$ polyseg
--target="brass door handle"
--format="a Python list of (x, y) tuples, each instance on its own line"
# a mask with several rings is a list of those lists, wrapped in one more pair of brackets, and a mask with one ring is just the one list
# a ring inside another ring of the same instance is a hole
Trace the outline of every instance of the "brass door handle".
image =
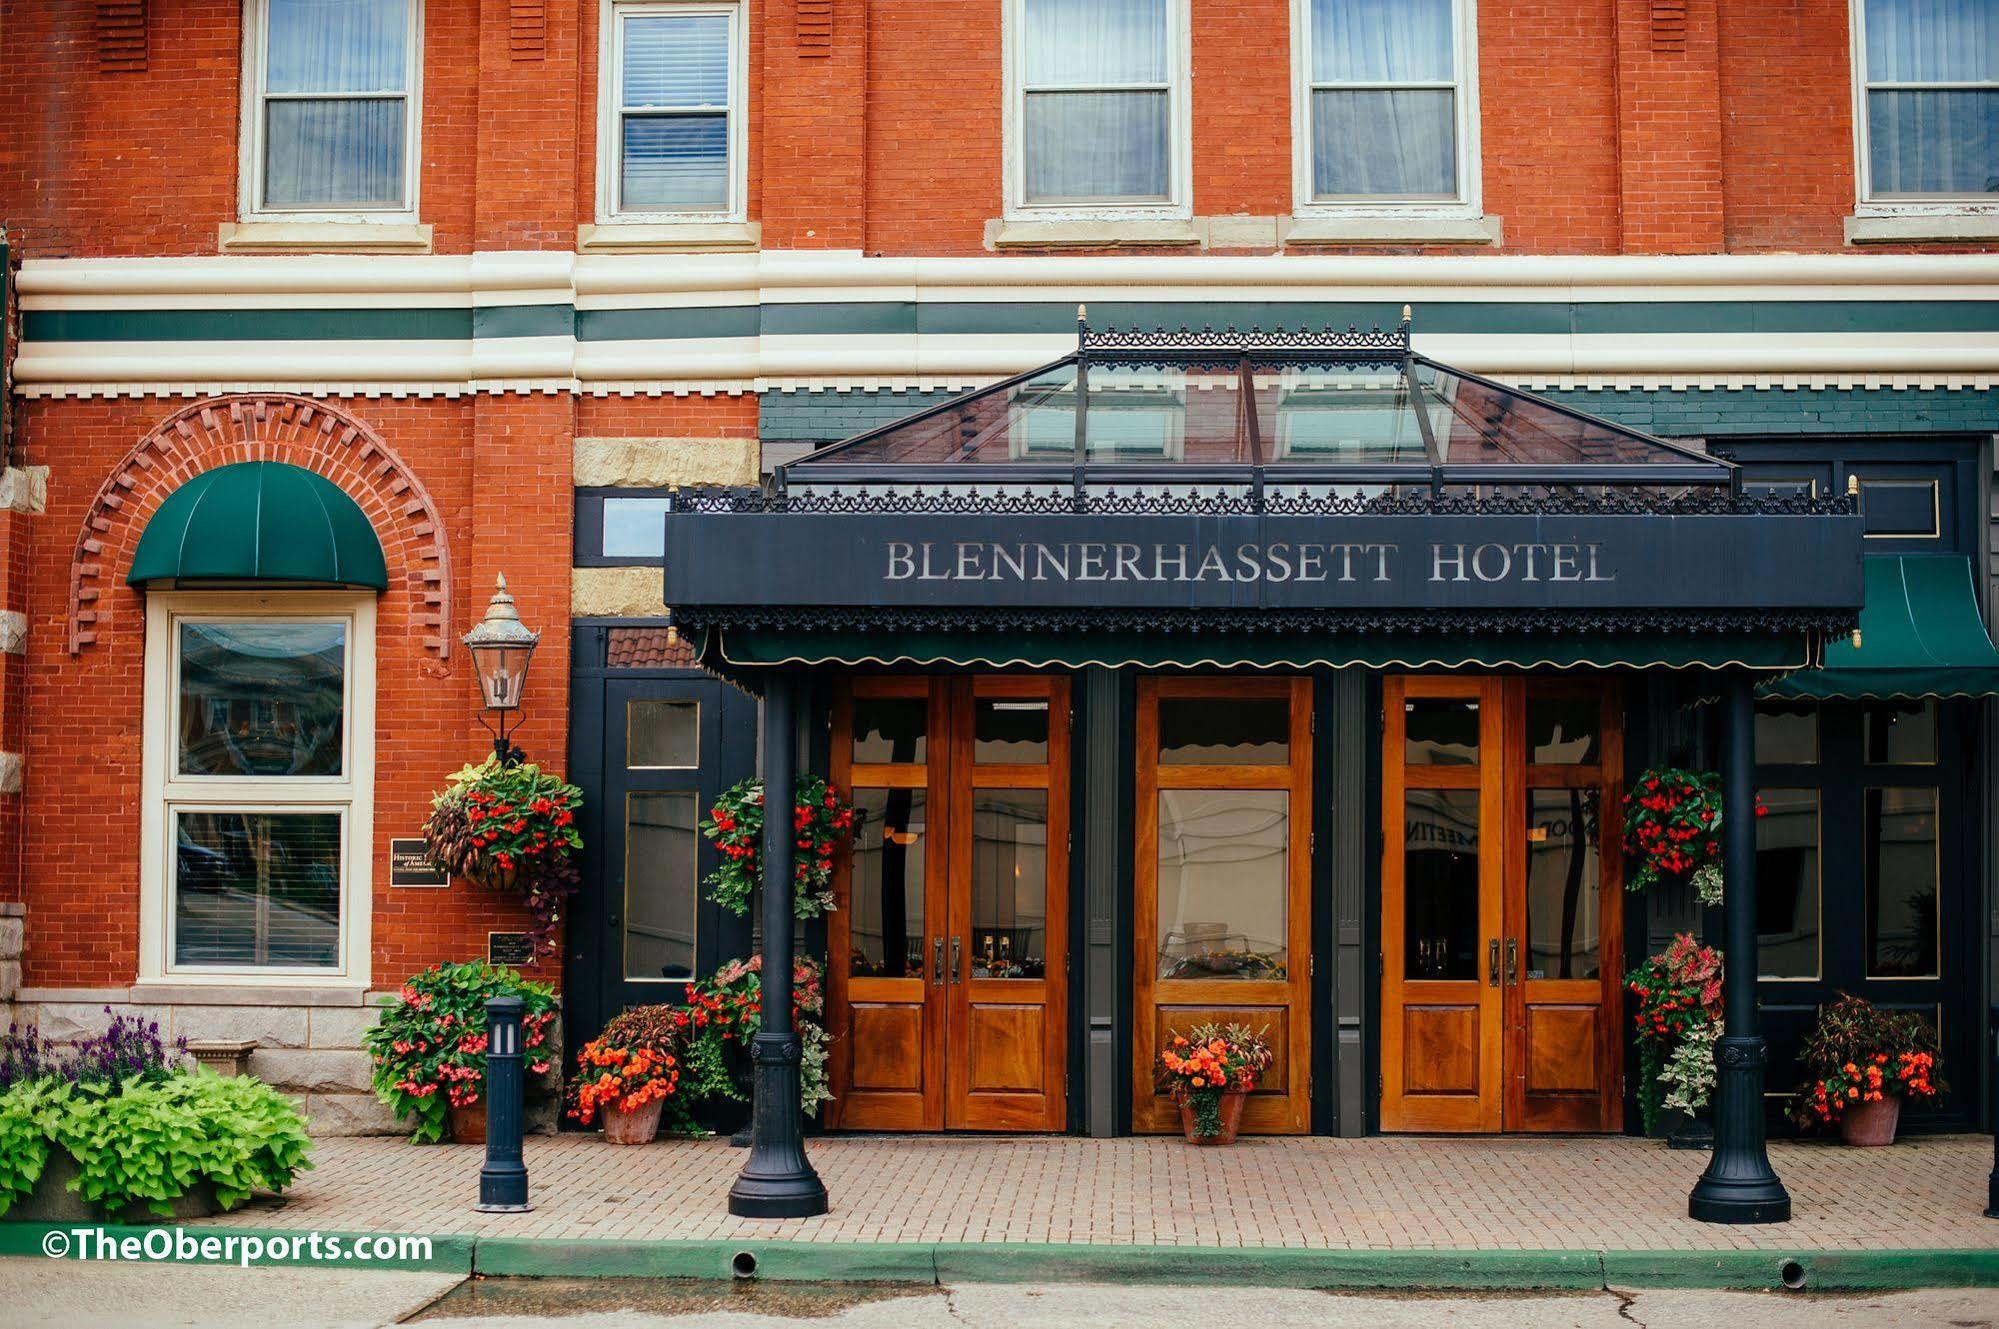
[(1488, 943), (1488, 981), (1491, 986), (1500, 986), (1500, 943), (1498, 938), (1491, 938)]
[(959, 937), (953, 936), (950, 941), (950, 960), (949, 981), (953, 984), (957, 984), (959, 980), (961, 941)]
[(1509, 938), (1506, 943), (1506, 980), (1510, 984), (1518, 981), (1518, 944), (1517, 939)]
[(944, 942), (941, 936), (933, 937), (933, 960), (931, 978), (933, 983), (941, 986), (944, 982)]

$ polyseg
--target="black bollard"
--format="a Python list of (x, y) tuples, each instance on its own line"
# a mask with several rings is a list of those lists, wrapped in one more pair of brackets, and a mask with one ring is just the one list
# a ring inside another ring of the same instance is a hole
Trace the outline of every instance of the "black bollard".
[(1994, 1141), (1994, 1164), (1988, 1179), (1988, 1203), (1983, 1214), (1989, 1218), (1999, 1219), (1999, 1005), (1994, 1005), (1990, 1012), (1990, 1032), (1992, 1060), (1992, 1095), (1987, 1109), (1992, 1113)]
[(486, 1079), (487, 1135), (485, 1160), (480, 1173), (479, 1212), (518, 1213), (531, 1211), (523, 1149), (524, 1113), (523, 1032), (524, 1003), (519, 997), (497, 996), (486, 1002), (488, 1047)]

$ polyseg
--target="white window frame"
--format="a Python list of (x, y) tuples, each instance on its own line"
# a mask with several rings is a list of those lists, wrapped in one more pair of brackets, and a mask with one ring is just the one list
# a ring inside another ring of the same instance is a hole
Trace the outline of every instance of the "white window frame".
[(1871, 176), (1868, 101), (1869, 89), (1990, 89), (1999, 96), (1999, 81), (1944, 83), (1910, 83), (1870, 82), (1868, 75), (1864, 0), (1850, 0), (1850, 53), (1853, 77), (1853, 130), (1857, 216), (1999, 215), (1999, 197), (1991, 193), (1918, 197), (1874, 198)]
[[(147, 595), (141, 818), (139, 979), (144, 982), (209, 986), (364, 989), (369, 986), (372, 906), (376, 671), (375, 596), (340, 592), (152, 592)], [(345, 623), (348, 653), (344, 673), (342, 775), (285, 777), (187, 776), (178, 772), (179, 625), (184, 622), (288, 620)], [(175, 814), (182, 811), (255, 812), (336, 812), (343, 817), (338, 963), (335, 967), (182, 965), (173, 961)]]
[[(1046, 203), (1027, 202), (1024, 133), (1026, 87), (1024, 31), (1026, 0), (1003, 0), (1002, 49), (1004, 106), (1002, 159), (1005, 217), (1011, 220), (1179, 220), (1191, 218), (1192, 181), (1191, 46), (1188, 0), (1165, 0), (1168, 79), (1164, 85), (1116, 85), (1120, 89), (1162, 86), (1168, 95), (1169, 161), (1167, 198), (1159, 200), (1062, 201)], [(1079, 85), (1072, 90), (1094, 90)]]
[[(266, 39), (270, 0), (244, 0), (240, 127), (239, 216), (241, 221), (409, 224), (418, 220), (421, 146), (423, 47), (423, 0), (409, 0), (407, 51), (409, 65), (405, 103), (404, 199), (402, 204), (338, 209), (294, 209), (266, 207), (263, 202), (267, 147), (264, 109), (267, 60)], [(342, 94), (312, 94), (311, 100)]]
[[(1292, 98), (1292, 133), (1294, 176), (1294, 216), (1311, 218), (1406, 217), (1464, 219), (1482, 216), (1482, 187), (1477, 45), (1477, 0), (1453, 0), (1453, 80), (1446, 82), (1408, 83), (1315, 83), (1311, 75), (1311, 0), (1291, 0)], [(1368, 197), (1321, 199), (1314, 197), (1311, 97), (1315, 87), (1365, 89), (1431, 88), (1454, 91), (1457, 196), (1451, 199)]]
[[(596, 215), (599, 225), (670, 225), (682, 223), (744, 222), (747, 216), (747, 14), (740, 0), (604, 0), (600, 7), (596, 188)], [(721, 14), (729, 19), (728, 97), (727, 102), (728, 203), (723, 209), (676, 211), (622, 208), (622, 23), (633, 16)]]

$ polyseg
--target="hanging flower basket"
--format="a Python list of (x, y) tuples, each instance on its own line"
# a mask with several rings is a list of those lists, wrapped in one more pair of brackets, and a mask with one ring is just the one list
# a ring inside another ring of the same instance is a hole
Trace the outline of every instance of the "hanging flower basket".
[[(1626, 881), (1627, 889), (1636, 892), (1670, 881), (1690, 881), (1703, 904), (1719, 905), (1723, 898), (1721, 827), (1724, 813), (1719, 774), (1712, 772), (1663, 767), (1644, 771), (1627, 794), (1623, 802), (1624, 852), (1634, 866)], [(1755, 814), (1761, 818), (1766, 811), (1758, 797)]]
[[(854, 810), (825, 779), (810, 775), (798, 777), (794, 789), (794, 916), (801, 918), (819, 917), (833, 908), (832, 883), (835, 855), (852, 837), (856, 819)], [(705, 879), (714, 901), (740, 916), (747, 913), (754, 888), (760, 879), (764, 816), (763, 781), (754, 778), (737, 783), (721, 796), (700, 829), (716, 847), (723, 862)]]
[(580, 789), (532, 764), (504, 764), (490, 757), (456, 772), (435, 799), (423, 833), (431, 859), (442, 868), (485, 889), (520, 893), (534, 918), (530, 931), (537, 957), (553, 951), (564, 904), (581, 877), (574, 859), (583, 842), (574, 822), (583, 803)]

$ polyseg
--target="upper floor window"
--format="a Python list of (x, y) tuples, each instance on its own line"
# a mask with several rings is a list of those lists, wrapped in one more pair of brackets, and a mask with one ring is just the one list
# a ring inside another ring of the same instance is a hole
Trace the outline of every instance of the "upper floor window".
[(1862, 200), (1884, 202), (1980, 199), (1999, 203), (1999, 5), (1990, 0), (1857, 0), (1856, 15), (1861, 107), (1857, 117)]
[(1184, 0), (1013, 0), (1013, 111), (1010, 200), (1026, 208), (1110, 207), (1165, 211), (1184, 208), (1187, 118)]
[(1473, 0), (1299, 0), (1298, 60), (1301, 84), (1299, 173), (1301, 204), (1463, 205), (1474, 202), (1476, 169), (1471, 27)]
[(744, 209), (742, 111), (744, 37), (739, 4), (660, 2), (609, 4), (606, 9), (600, 89), (599, 214), (602, 220), (726, 219), (740, 217)]
[(416, 188), (417, 78), (420, 62), (419, 0), (250, 0), (246, 8), (244, 213), (329, 216), (414, 213)]

